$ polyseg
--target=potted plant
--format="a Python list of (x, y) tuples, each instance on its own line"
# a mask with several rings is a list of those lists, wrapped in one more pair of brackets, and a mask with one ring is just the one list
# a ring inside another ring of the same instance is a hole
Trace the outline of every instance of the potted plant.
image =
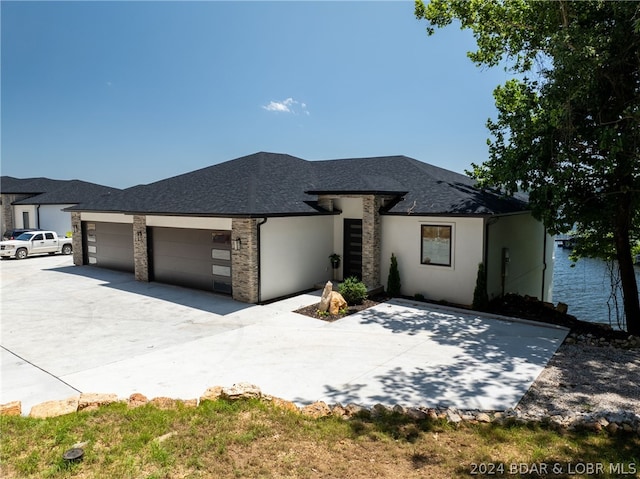
[(333, 253), (335, 254), (330, 255), (329, 258), (333, 269), (338, 269), (340, 265), (341, 258), (339, 254)]

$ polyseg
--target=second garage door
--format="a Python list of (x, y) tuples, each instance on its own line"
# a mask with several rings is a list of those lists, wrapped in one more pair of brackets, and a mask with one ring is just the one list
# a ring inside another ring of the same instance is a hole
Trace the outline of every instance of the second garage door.
[(231, 231), (219, 230), (184, 229), (172, 228), (154, 227), (149, 229), (151, 250), (149, 255), (151, 260), (151, 276), (154, 281), (162, 282), (223, 293), (231, 294)]

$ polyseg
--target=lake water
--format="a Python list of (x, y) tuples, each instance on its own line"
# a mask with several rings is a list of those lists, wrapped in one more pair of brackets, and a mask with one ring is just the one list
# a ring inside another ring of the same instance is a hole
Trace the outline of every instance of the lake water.
[[(569, 258), (572, 250), (560, 248), (556, 244), (555, 249), (554, 278), (553, 283), (553, 303), (562, 302), (569, 305), (568, 313), (582, 320), (609, 324), (609, 308), (607, 304), (608, 300), (613, 308), (613, 303), (609, 300), (611, 292), (611, 283), (608, 265), (603, 261), (589, 258), (581, 259), (572, 267)], [(615, 310), (611, 310), (612, 327), (617, 328), (617, 323)], [(640, 285), (640, 266), (635, 266), (636, 278)], [(618, 305), (621, 313), (624, 311), (620, 292), (618, 298)]]

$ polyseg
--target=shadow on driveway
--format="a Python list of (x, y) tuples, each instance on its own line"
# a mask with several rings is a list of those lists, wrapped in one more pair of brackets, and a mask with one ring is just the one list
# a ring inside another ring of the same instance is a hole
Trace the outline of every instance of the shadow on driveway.
[(137, 282), (131, 273), (104, 269), (90, 266), (66, 266), (49, 269), (54, 272), (84, 277), (101, 282), (101, 286), (165, 301), (224, 316), (238, 312), (255, 305), (235, 301), (231, 297), (216, 293), (153, 282)]
[[(325, 385), (325, 393), (330, 402), (381, 403), (386, 405), (401, 404), (420, 404), (432, 407), (454, 407), (467, 409), (504, 410), (507, 404), (514, 408), (566, 337), (567, 329), (481, 316), (471, 311), (466, 312), (413, 305), (409, 309), (405, 303), (391, 301), (353, 316), (353, 327), (363, 327), (370, 331), (389, 331), (401, 337), (413, 336), (417, 344), (401, 358), (392, 358), (370, 373), (340, 387)], [(379, 384), (376, 391), (371, 391), (371, 383)]]

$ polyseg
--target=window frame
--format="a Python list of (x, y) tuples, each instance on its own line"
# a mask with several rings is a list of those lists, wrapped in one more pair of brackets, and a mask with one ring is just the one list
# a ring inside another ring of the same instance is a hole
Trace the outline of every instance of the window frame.
[[(453, 252), (454, 230), (454, 224), (438, 223), (424, 223), (420, 225), (420, 264), (426, 266), (432, 266), (453, 268)], [(435, 228), (447, 228), (449, 231), (448, 263), (424, 262), (424, 228)]]

